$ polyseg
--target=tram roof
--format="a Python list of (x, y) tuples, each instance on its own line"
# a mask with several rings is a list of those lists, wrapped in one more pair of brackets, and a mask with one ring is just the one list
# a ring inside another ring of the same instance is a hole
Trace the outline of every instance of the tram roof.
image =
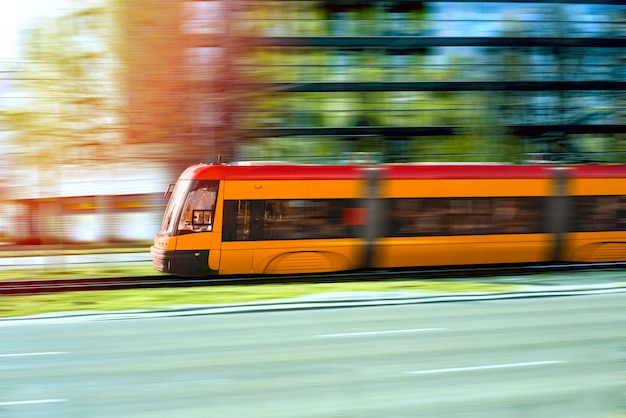
[(202, 164), (191, 166), (180, 177), (184, 179), (245, 180), (348, 180), (364, 179), (366, 170), (374, 170), (380, 173), (377, 177), (389, 180), (399, 179), (540, 179), (553, 177), (554, 170), (567, 170), (566, 177), (581, 178), (626, 178), (626, 165), (588, 166), (519, 165), (509, 164), (443, 163), (422, 163), (363, 165), (320, 165), (277, 163), (259, 164)]
[(331, 180), (342, 179), (349, 180), (362, 178), (362, 170), (365, 166), (347, 165), (318, 165), (296, 164), (247, 165), (206, 165), (202, 164), (189, 167), (181, 176), (181, 178), (192, 179), (203, 179), (252, 180)]
[(626, 165), (600, 165), (594, 166), (588, 165), (590, 166), (578, 166), (569, 177), (578, 178), (626, 178)]
[(389, 179), (489, 179), (493, 178), (502, 179), (514, 179), (519, 178), (528, 179), (549, 177), (549, 166), (533, 165), (491, 164), (481, 164), (453, 163), (451, 164), (420, 164), (390, 165), (384, 174), (384, 178)]

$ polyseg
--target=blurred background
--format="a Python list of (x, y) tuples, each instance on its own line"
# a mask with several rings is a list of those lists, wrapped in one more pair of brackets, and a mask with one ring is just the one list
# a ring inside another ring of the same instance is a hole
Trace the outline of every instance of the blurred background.
[(158, 230), (165, 203), (163, 192), (186, 166), (202, 161), (271, 160), (311, 163), (477, 162), (626, 164), (626, 7), (621, 0), (573, 0), (549, 3), (480, 1), (445, 2), (392, 1), (116, 0), (1, 0), (0, 15), (0, 241), (5, 244), (142, 243), (150, 241)]

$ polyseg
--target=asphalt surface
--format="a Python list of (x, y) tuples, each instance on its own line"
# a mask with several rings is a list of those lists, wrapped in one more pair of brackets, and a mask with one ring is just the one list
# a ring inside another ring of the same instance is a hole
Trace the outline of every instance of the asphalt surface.
[[(510, 284), (510, 292), (364, 292), (332, 293), (258, 303), (199, 306), (174, 306), (157, 311), (65, 312), (0, 320), (0, 418), (77, 417), (290, 417), (484, 417), (505, 418), (559, 416), (590, 418), (621, 418), (626, 416), (626, 316), (626, 271), (621, 269), (462, 279), (453, 281)], [(120, 255), (110, 255), (108, 261), (118, 262)]]
[(616, 418), (626, 413), (626, 293), (562, 297), (541, 297), (345, 308), (315, 309), (169, 317), (79, 317), (0, 321), (0, 416), (4, 418), (131, 418), (225, 417), (260, 418), (361, 418), (442, 417), (518, 418), (525, 417)]

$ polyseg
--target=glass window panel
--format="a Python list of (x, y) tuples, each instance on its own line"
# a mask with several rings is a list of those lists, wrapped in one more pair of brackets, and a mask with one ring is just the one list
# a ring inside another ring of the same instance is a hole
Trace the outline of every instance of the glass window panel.
[(537, 197), (508, 197), (506, 198), (439, 198), (393, 199), (391, 205), (391, 236), (425, 236), (499, 234), (535, 233), (541, 232), (542, 199)]
[(178, 226), (178, 231), (182, 234), (187, 233), (211, 231), (213, 222), (212, 215), (214, 213), (217, 195), (219, 181), (198, 181), (195, 186), (187, 195), (179, 221)]
[(626, 196), (612, 195), (610, 196), (578, 196), (573, 198), (574, 215), (573, 224), (574, 231), (579, 232), (604, 231), (615, 230), (626, 230)]

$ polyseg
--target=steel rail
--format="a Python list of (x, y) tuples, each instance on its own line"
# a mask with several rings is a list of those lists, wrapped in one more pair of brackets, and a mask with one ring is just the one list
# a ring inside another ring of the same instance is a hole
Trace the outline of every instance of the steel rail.
[(530, 265), (500, 266), (458, 267), (409, 269), (376, 271), (371, 270), (335, 273), (260, 276), (256, 275), (236, 276), (218, 276), (203, 278), (188, 278), (163, 275), (132, 277), (74, 278), (24, 280), (12, 280), (0, 281), (0, 295), (8, 296), (13, 295), (39, 294), (78, 291), (112, 290), (129, 289), (207, 286), (248, 285), (287, 283), (318, 283), (426, 279), (432, 278), (443, 279), (469, 279), (483, 277), (502, 277), (514, 275), (522, 275), (529, 276), (552, 272), (603, 270), (626, 268), (626, 262), (609, 263), (543, 264)]

